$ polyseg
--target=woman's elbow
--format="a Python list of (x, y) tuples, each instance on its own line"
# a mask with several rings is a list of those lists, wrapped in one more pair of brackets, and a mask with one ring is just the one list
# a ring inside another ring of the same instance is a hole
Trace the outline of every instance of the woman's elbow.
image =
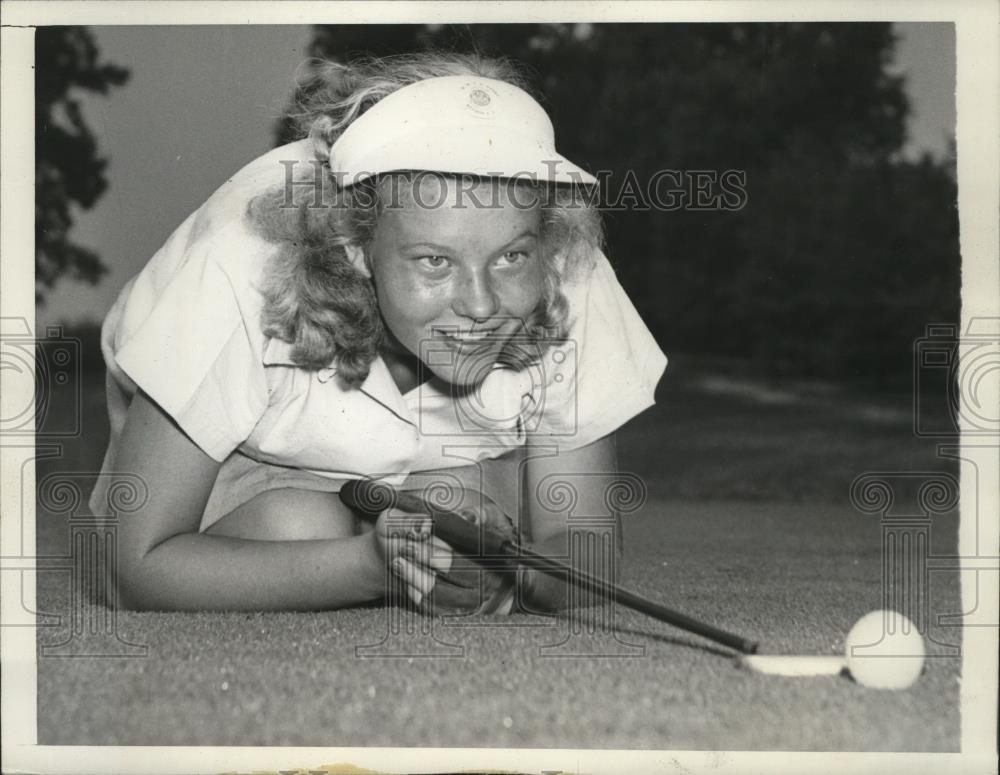
[(144, 556), (129, 557), (118, 557), (117, 565), (110, 570), (107, 586), (107, 606), (120, 610), (142, 611), (163, 610), (163, 601), (158, 599), (150, 585), (148, 571), (144, 566)]
[(129, 574), (118, 569), (111, 574), (107, 584), (106, 602), (109, 607), (116, 610), (145, 611), (151, 608), (145, 601), (140, 586)]

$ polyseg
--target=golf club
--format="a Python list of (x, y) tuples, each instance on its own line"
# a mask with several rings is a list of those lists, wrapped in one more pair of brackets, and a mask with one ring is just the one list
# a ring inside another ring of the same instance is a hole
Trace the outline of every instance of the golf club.
[(457, 513), (437, 507), (418, 495), (397, 491), (385, 483), (368, 480), (352, 480), (344, 485), (339, 492), (342, 501), (364, 518), (373, 521), (386, 509), (396, 507), (408, 512), (427, 514), (431, 517), (436, 535), (460, 551), (475, 556), (498, 556), (561, 578), (569, 583), (594, 591), (603, 597), (649, 616), (746, 654), (754, 654), (757, 650), (757, 643), (687, 616), (561, 561), (532, 551), (497, 533), (468, 521)]

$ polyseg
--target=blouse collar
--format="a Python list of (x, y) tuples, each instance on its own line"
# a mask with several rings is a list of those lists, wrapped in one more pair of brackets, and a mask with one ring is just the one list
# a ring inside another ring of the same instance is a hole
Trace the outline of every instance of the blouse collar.
[[(377, 357), (372, 363), (368, 376), (358, 389), (363, 393), (405, 422), (417, 426), (406, 400), (398, 388), (387, 366), (381, 357)], [(303, 368), (294, 362), (291, 356), (293, 345), (280, 339), (266, 337), (262, 354), (262, 362), (264, 366), (283, 366)], [(337, 370), (333, 361), (328, 367), (315, 372), (315, 378), (322, 383), (330, 382), (336, 376)], [(417, 392), (418, 388), (410, 393)]]

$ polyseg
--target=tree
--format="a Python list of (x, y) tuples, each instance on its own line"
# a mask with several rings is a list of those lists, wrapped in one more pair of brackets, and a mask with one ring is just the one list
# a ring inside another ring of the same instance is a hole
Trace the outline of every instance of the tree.
[(89, 210), (108, 188), (105, 173), (108, 160), (99, 156), (96, 138), (86, 124), (78, 100), (73, 97), (75, 88), (106, 95), (112, 86), (122, 86), (130, 76), (128, 70), (113, 64), (100, 62), (98, 49), (91, 32), (86, 27), (51, 26), (37, 28), (35, 44), (36, 254), (36, 298), (43, 301), (43, 288), (51, 288), (63, 275), (95, 284), (106, 270), (97, 254), (69, 240), (74, 206)]

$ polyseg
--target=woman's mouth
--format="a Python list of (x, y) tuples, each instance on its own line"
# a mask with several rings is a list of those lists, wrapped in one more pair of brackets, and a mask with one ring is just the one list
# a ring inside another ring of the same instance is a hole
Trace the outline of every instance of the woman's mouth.
[(452, 345), (463, 347), (474, 346), (479, 346), (490, 343), (502, 343), (504, 339), (500, 327), (488, 328), (461, 329), (457, 326), (442, 326), (432, 328), (432, 335), (436, 338), (442, 339)]

